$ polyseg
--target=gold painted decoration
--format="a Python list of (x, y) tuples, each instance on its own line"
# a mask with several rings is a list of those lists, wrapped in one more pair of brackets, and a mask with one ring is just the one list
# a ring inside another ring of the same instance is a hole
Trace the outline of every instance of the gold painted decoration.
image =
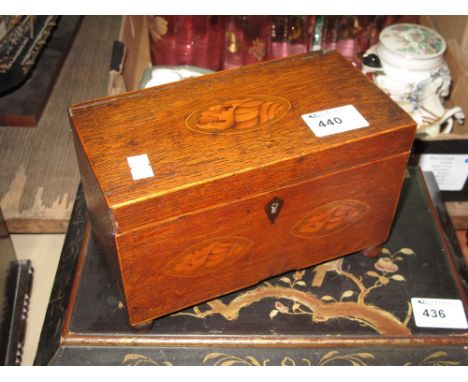
[(122, 365), (127, 366), (173, 366), (173, 363), (170, 362), (165, 360), (163, 361), (158, 362), (149, 357), (146, 356), (141, 354), (135, 353), (130, 353), (125, 355), (123, 360), (122, 361)]
[[(307, 273), (302, 270), (294, 272), (291, 277), (285, 276), (280, 277), (277, 283), (265, 282), (253, 289), (240, 294), (225, 304), (222, 299), (216, 299), (205, 303), (209, 308), (203, 310), (199, 307), (194, 307), (192, 311), (176, 313), (172, 316), (190, 316), (201, 320), (212, 315), (220, 315), (231, 322), (237, 320), (243, 309), (264, 300), (276, 299), (273, 304), (273, 308), (269, 313), (269, 319), (273, 320), (282, 315), (294, 315), (309, 316), (313, 323), (322, 323), (336, 319), (343, 319), (352, 321), (368, 327), (383, 335), (398, 336), (411, 334), (408, 324), (412, 316), (412, 306), (408, 300), (406, 315), (402, 320), (391, 312), (366, 301), (370, 294), (374, 291), (395, 282), (406, 282), (406, 277), (399, 273), (398, 263), (404, 261), (405, 257), (415, 256), (414, 251), (409, 248), (402, 248), (393, 252), (384, 247), (380, 256), (374, 261), (373, 268), (360, 275), (356, 275), (342, 268), (343, 258), (331, 261), (314, 267), (312, 280), (307, 282), (304, 278)], [(350, 289), (340, 291), (339, 296), (320, 293), (313, 293), (308, 289), (308, 285), (318, 289), (323, 287), (327, 273), (333, 273), (336, 283), (336, 275), (350, 282)], [(386, 259), (383, 263), (382, 258)]]
[(428, 356), (418, 363), (407, 362), (404, 366), (409, 366), (413, 365), (422, 366), (456, 366), (460, 365), (461, 361), (446, 359), (449, 355), (444, 351), (437, 351), (432, 353)]
[(347, 228), (364, 217), (369, 208), (365, 203), (355, 200), (340, 200), (325, 204), (315, 209), (309, 213), (293, 226), (291, 230), (291, 234), (303, 238), (310, 238), (332, 234)]
[[(375, 357), (373, 354), (366, 352), (344, 354), (339, 351), (334, 350), (326, 353), (315, 362), (310, 358), (302, 358), (298, 360), (290, 356), (286, 356), (281, 359), (280, 366), (319, 366), (332, 365), (367, 366), (369, 361), (369, 360), (374, 361)], [(217, 352), (213, 352), (206, 355), (203, 360), (203, 365), (214, 366), (267, 366), (271, 364), (271, 358), (260, 360), (250, 355), (242, 356), (238, 356), (230, 354)]]
[(280, 97), (268, 96), (250, 96), (242, 98), (224, 101), (217, 101), (202, 108), (189, 115), (186, 121), (186, 126), (190, 129), (198, 132), (211, 134), (218, 133), (230, 134), (251, 131), (266, 126), (279, 120), (285, 116), (289, 110), (291, 106), (288, 100)]
[[(379, 257), (373, 260), (368, 268), (357, 274), (351, 272), (348, 266), (343, 266), (343, 257), (312, 267), (312, 276), (307, 270), (299, 270), (280, 277), (275, 281), (265, 282), (250, 290), (242, 293), (226, 302), (221, 299), (216, 299), (187, 311), (177, 313), (172, 316), (187, 316), (203, 320), (210, 316), (219, 315), (229, 321), (237, 320), (245, 308), (258, 303), (271, 303), (271, 309), (267, 319), (276, 320), (281, 316), (309, 316), (311, 324), (319, 324), (335, 320), (349, 320), (370, 328), (381, 335), (395, 337), (412, 335), (408, 326), (412, 316), (411, 302), (406, 301), (407, 310), (403, 318), (376, 305), (375, 301), (367, 302), (370, 294), (393, 283), (406, 283), (407, 277), (400, 273), (400, 264), (417, 255), (412, 249), (404, 247), (394, 251), (383, 248)], [(276, 348), (275, 352), (264, 351), (260, 356), (249, 351), (199, 353), (199, 364), (213, 366), (265, 366), (275, 364), (286, 366), (307, 366), (342, 365), (362, 366), (387, 363), (389, 359), (384, 352), (359, 352), (343, 349), (331, 349), (320, 354), (311, 352), (304, 358), (283, 347), (279, 356)], [(459, 366), (462, 362), (445, 351), (431, 348), (424, 354), (408, 352), (409, 358), (404, 364), (425, 366), (434, 365)], [(125, 365), (137, 366), (150, 365), (175, 365), (175, 357), (169, 362), (166, 357), (158, 356), (154, 359), (142, 354), (131, 353), (125, 355), (121, 363)], [(331, 293), (326, 282), (338, 283), (337, 278), (346, 281), (349, 289)]]
[(183, 251), (170, 262), (164, 272), (169, 275), (179, 277), (195, 277), (209, 274), (227, 266), (238, 260), (247, 254), (254, 243), (246, 238), (238, 237), (220, 237), (203, 241), (192, 246)]
[[(273, 364), (277, 364), (283, 366), (320, 366), (333, 365), (366, 366), (374, 364), (379, 365), (383, 364), (385, 361), (376, 357), (376, 355), (368, 352), (355, 352), (339, 350), (331, 350), (318, 357), (314, 357), (312, 354), (307, 358), (302, 357), (299, 359), (292, 356), (283, 356), (280, 361), (272, 362), (271, 358), (265, 358), (259, 359), (251, 355), (236, 355), (218, 352), (212, 352), (203, 356), (200, 364), (207, 366), (268, 366)], [(406, 366), (416, 365), (421, 366), (457, 366), (461, 364), (459, 360), (448, 359), (449, 355), (444, 351), (436, 351), (427, 356), (421, 361), (409, 361), (404, 364)], [(125, 366), (175, 366), (175, 364), (165, 360), (157, 361), (145, 355), (144, 354), (126, 354), (121, 364)]]

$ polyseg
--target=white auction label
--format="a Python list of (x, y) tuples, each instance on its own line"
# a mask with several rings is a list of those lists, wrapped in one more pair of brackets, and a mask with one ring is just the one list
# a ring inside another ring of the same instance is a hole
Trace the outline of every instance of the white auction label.
[(468, 328), (467, 321), (462, 302), (461, 300), (453, 299), (416, 298), (412, 298), (411, 301), (416, 326), (420, 327), (433, 328), (462, 329)]
[(347, 105), (339, 107), (315, 112), (302, 115), (301, 117), (317, 137), (322, 137), (370, 126), (368, 122), (353, 105)]
[(419, 165), (423, 171), (431, 171), (433, 172), (438, 185), (439, 189), (443, 191), (457, 191), (462, 190), (468, 176), (468, 154), (422, 154), (419, 161)]
[(154, 174), (148, 158), (147, 154), (143, 154), (134, 156), (130, 157), (127, 157), (127, 162), (130, 168), (131, 174), (133, 179), (136, 180), (142, 179), (155, 176)]

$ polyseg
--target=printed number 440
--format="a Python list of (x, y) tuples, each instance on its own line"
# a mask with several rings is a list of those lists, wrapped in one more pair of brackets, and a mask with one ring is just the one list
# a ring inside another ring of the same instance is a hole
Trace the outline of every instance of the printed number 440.
[(333, 119), (330, 118), (325, 121), (324, 120), (320, 120), (320, 121), (318, 124), (318, 126), (323, 127), (329, 126), (333, 126), (336, 124), (341, 124), (343, 123), (342, 119), (338, 117), (334, 117)]

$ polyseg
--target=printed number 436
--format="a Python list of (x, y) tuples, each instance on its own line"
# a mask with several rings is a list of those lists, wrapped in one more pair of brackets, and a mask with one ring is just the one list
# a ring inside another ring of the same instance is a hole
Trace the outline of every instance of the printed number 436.
[(446, 316), (444, 310), (429, 309), (425, 309), (423, 313), (423, 315), (427, 317), (438, 318), (445, 318)]

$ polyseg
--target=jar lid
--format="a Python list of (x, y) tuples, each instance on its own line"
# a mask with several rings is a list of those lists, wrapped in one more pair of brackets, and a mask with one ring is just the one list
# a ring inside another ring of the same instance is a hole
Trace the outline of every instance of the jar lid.
[(442, 36), (433, 30), (423, 26), (415, 24), (409, 24), (403, 23), (392, 25), (382, 30), (379, 37), (380, 42), (388, 51), (401, 56), (407, 59), (427, 59), (434, 58), (443, 54), (446, 48), (446, 43)]

